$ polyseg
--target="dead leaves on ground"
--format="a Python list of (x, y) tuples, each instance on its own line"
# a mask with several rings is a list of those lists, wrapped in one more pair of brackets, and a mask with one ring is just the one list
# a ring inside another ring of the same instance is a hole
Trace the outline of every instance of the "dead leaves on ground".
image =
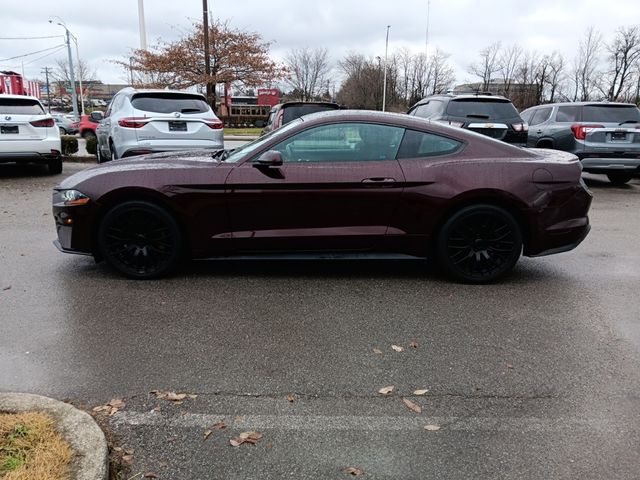
[(422, 413), (422, 407), (409, 399), (403, 398), (402, 400), (406, 407), (410, 410), (418, 414)]
[(396, 352), (403, 352), (404, 350), (404, 348), (400, 346), (393, 344), (395, 345), (391, 345), (391, 348)]
[(92, 409), (93, 412), (98, 413), (103, 413), (112, 416), (127, 405), (122, 399), (115, 398), (106, 404), (98, 406)]
[(221, 430), (227, 428), (227, 425), (222, 421), (220, 421), (210, 427), (210, 429), (204, 431), (203, 433), (203, 437), (204, 437), (203, 441), (206, 441), (211, 435), (215, 430)]
[(290, 403), (294, 403), (295, 401), (295, 396), (293, 394), (289, 394), (286, 396), (286, 400)]
[(245, 443), (248, 443), (254, 445), (264, 436), (261, 432), (253, 431), (246, 431), (248, 432), (243, 432), (237, 437), (231, 439), (230, 443), (233, 447), (237, 447)]
[(183, 393), (178, 393), (170, 391), (156, 390), (152, 390), (150, 393), (156, 396), (156, 398), (164, 400), (169, 401), (175, 404), (181, 404), (186, 398), (192, 399), (196, 399), (197, 395), (193, 394)]
[(441, 427), (437, 425), (425, 425), (424, 428), (424, 430), (433, 432), (438, 431), (442, 428)]
[(428, 389), (419, 389), (413, 391), (413, 395), (418, 396), (423, 396), (430, 390)]
[(396, 386), (391, 385), (391, 386), (384, 387), (378, 390), (378, 394), (379, 393), (383, 395), (388, 395), (392, 393), (395, 387)]

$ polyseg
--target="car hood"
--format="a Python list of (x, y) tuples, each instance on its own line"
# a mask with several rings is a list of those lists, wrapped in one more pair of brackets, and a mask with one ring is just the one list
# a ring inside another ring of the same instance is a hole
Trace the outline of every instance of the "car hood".
[(151, 179), (158, 178), (169, 179), (174, 176), (181, 177), (188, 172), (198, 169), (209, 171), (224, 164), (213, 158), (211, 149), (185, 152), (166, 152), (125, 158), (101, 164), (74, 174), (61, 182), (58, 188), (63, 189), (77, 188), (79, 185), (92, 184), (96, 182), (103, 182), (110, 183), (114, 179), (121, 179), (128, 178), (131, 186), (148, 184)]

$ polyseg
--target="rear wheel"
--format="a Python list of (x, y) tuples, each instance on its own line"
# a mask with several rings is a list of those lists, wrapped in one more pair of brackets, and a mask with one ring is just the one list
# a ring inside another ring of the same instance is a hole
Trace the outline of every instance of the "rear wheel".
[(61, 135), (67, 135), (67, 130), (63, 127), (59, 127), (60, 136)]
[(110, 160), (114, 160), (118, 159), (117, 153), (114, 147), (113, 142), (110, 141), (109, 144), (109, 148)]
[(115, 269), (128, 277), (136, 279), (151, 279), (167, 274), (177, 266), (181, 258), (182, 246), (182, 235), (176, 221), (166, 210), (152, 203), (141, 201), (129, 201), (116, 206), (107, 212), (99, 227), (98, 236), (98, 247), (103, 258)]
[(63, 168), (62, 159), (61, 157), (56, 157), (58, 158), (53, 158), (48, 160), (47, 164), (48, 170), (50, 174), (59, 174), (61, 173)]
[(474, 205), (462, 209), (451, 216), (443, 226), (437, 239), (437, 258), (447, 274), (458, 280), (469, 283), (486, 283), (497, 279), (511, 270), (519, 258), (522, 250), (522, 235), (518, 224), (510, 213), (503, 209), (492, 205)]
[(615, 185), (623, 185), (629, 182), (633, 177), (633, 173), (623, 172), (610, 172), (606, 174), (611, 183)]

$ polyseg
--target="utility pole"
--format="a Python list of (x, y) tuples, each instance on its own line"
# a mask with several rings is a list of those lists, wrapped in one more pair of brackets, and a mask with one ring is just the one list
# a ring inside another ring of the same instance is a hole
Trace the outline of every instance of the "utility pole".
[(44, 67), (43, 69), (45, 74), (46, 82), (47, 94), (48, 108), (48, 112), (51, 113), (51, 102), (50, 93), (49, 74), (50, 68), (48, 67)]
[(145, 22), (144, 9), (144, 5), (143, 0), (138, 0), (139, 27), (140, 41), (140, 50), (147, 50), (146, 29)]
[(211, 105), (213, 110), (216, 111), (216, 103), (215, 92), (213, 92), (213, 103), (212, 100), (212, 85), (210, 79), (211, 72), (210, 63), (210, 46), (209, 41), (208, 2), (207, 0), (203, 0), (203, 38), (204, 46), (205, 68), (205, 73), (207, 77), (206, 86), (206, 94), (207, 102)]
[[(80, 120), (78, 113), (77, 102), (77, 95), (75, 87), (75, 82), (73, 61), (71, 47), (70, 37), (71, 35), (67, 27), (64, 23), (61, 18), (56, 16), (60, 21), (57, 25), (61, 26), (65, 29), (66, 33), (66, 41), (68, 53), (69, 69), (71, 89), (72, 100), (73, 114), (76, 121)], [(49, 23), (53, 23), (53, 21), (49, 19)]]
[(383, 91), (382, 110), (384, 113), (386, 106), (386, 99), (387, 71), (388, 49), (388, 44), (390, 25), (387, 25), (386, 39), (385, 48), (384, 69), (383, 82)]

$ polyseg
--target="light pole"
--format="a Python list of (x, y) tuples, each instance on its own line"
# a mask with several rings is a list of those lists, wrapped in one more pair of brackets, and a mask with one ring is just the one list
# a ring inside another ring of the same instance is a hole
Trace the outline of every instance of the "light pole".
[(388, 48), (388, 45), (390, 25), (387, 25), (386, 39), (385, 48), (384, 69), (383, 80), (383, 91), (382, 108), (383, 113), (386, 107), (386, 95), (387, 73)]
[[(68, 53), (68, 57), (70, 77), (73, 111), (75, 121), (79, 121), (79, 118), (77, 104), (77, 96), (75, 86), (75, 82), (73, 62), (70, 39), (71, 35), (70, 32), (66, 26), (59, 17), (54, 17), (62, 21), (56, 23), (61, 26), (65, 29), (66, 33), (66, 41)], [(49, 23), (53, 23), (53, 21), (49, 19)]]

